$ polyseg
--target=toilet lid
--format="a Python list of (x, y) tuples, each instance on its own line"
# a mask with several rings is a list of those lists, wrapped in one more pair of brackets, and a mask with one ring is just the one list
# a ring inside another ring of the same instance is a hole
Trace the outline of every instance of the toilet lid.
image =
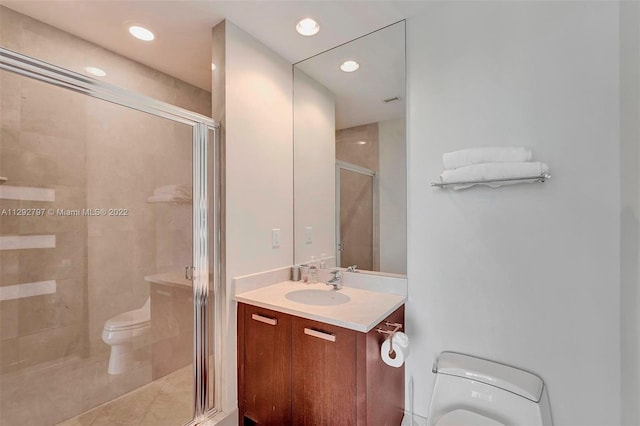
[(504, 424), (495, 420), (476, 413), (461, 409), (457, 409), (442, 416), (436, 423), (437, 426), (463, 426), (467, 425), (480, 426), (504, 426)]
[(120, 314), (106, 321), (104, 329), (109, 331), (124, 330), (129, 330), (149, 326), (150, 320), (150, 309), (146, 309), (146, 306), (142, 308)]

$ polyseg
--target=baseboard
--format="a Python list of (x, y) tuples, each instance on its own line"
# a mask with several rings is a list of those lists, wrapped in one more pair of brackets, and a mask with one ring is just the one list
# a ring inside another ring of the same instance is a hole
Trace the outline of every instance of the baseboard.
[(221, 412), (217, 413), (214, 417), (207, 420), (202, 426), (238, 426), (238, 412), (236, 408), (231, 412)]

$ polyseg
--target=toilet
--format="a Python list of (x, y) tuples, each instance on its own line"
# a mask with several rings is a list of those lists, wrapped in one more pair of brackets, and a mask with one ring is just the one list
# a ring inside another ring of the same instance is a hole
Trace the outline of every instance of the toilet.
[(540, 425), (551, 426), (552, 422), (549, 400), (544, 383), (541, 378), (531, 373), (512, 367), (470, 356), (451, 352), (443, 352), (434, 366), (436, 377), (427, 423), (428, 426), (472, 425), (476, 426), (521, 425), (536, 426)]
[(150, 318), (151, 314), (150, 307), (150, 298), (148, 298), (144, 305), (138, 309), (119, 314), (106, 321), (103, 329), (102, 338), (105, 343), (111, 346), (110, 356), (108, 370), (108, 374), (120, 374), (126, 371), (132, 364), (134, 360), (136, 350), (147, 345), (147, 341), (150, 327)]

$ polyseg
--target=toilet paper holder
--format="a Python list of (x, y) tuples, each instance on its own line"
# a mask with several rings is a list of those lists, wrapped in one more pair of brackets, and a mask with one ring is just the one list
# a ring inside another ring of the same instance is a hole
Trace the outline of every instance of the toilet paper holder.
[(393, 349), (393, 337), (399, 330), (403, 328), (402, 324), (398, 323), (393, 323), (385, 321), (384, 326), (394, 328), (391, 330), (386, 330), (379, 327), (375, 330), (379, 333), (388, 335), (390, 340), (389, 351), (389, 356), (394, 358), (395, 352)]

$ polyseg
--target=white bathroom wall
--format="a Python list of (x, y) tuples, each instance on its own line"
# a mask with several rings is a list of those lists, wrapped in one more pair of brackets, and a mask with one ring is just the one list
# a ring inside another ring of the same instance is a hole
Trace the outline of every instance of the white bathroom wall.
[[(311, 256), (319, 258), (322, 253), (332, 256), (336, 254), (335, 233), (335, 106), (334, 94), (318, 82), (299, 69), (296, 68), (294, 82), (294, 136), (295, 140), (294, 161), (295, 184), (294, 188), (296, 245), (295, 252), (295, 263), (301, 263), (309, 260)], [(306, 243), (305, 232), (306, 227), (312, 227), (312, 243)]]
[(407, 225), (406, 214), (406, 166), (405, 117), (397, 119), (378, 122), (379, 175), (380, 237), (380, 271), (401, 274), (406, 274), (407, 247), (406, 242)]
[(621, 138), (621, 231), (621, 314), (620, 318), (621, 335), (622, 407), (622, 425), (640, 425), (640, 323), (640, 300), (639, 296), (640, 276), (640, 119), (640, 43), (640, 3), (636, 1), (622, 1), (620, 5), (620, 34)]
[[(227, 327), (224, 338), (226, 386), (222, 409), (232, 411), (237, 407), (236, 394), (236, 337), (235, 304), (230, 280), (234, 277), (290, 265), (293, 258), (293, 216), (292, 65), (228, 20), (225, 26), (225, 100), (226, 234)], [(272, 231), (275, 227), (280, 229), (280, 248), (272, 248)]]
[[(555, 425), (611, 425), (620, 423), (620, 162), (618, 7), (616, 2), (433, 2), (419, 15), (408, 19), (409, 148), (409, 240), (407, 329), (412, 339), (412, 353), (407, 364), (407, 376), (415, 381), (415, 412), (426, 417), (435, 377), (427, 367), (442, 350), (454, 350), (518, 366), (539, 374), (547, 383)], [(549, 163), (553, 179), (543, 184), (518, 185), (496, 189), (474, 188), (458, 192), (432, 188), (427, 184), (441, 173), (441, 154), (455, 149), (493, 145), (519, 145), (533, 147), (535, 158)]]

